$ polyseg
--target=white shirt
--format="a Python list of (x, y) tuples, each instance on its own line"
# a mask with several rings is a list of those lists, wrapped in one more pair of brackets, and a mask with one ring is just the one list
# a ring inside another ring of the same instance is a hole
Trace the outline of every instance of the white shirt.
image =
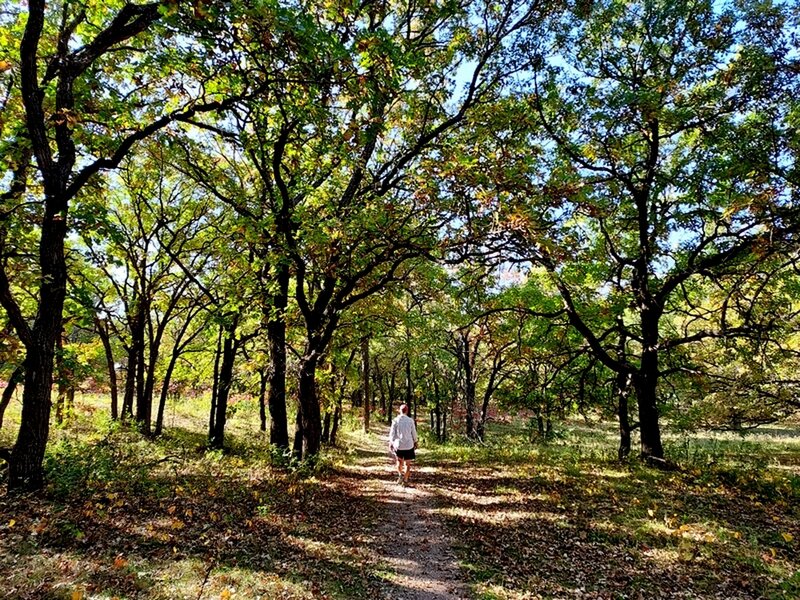
[(406, 415), (398, 415), (392, 422), (389, 435), (389, 441), (393, 449), (398, 450), (408, 450), (413, 449), (417, 441), (417, 434), (414, 421)]

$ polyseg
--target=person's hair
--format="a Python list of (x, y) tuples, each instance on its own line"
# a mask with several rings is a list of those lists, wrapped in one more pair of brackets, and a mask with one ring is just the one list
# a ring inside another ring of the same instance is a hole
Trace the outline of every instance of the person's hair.
[(408, 414), (409, 410), (409, 408), (407, 404), (401, 404), (399, 408), (401, 414)]

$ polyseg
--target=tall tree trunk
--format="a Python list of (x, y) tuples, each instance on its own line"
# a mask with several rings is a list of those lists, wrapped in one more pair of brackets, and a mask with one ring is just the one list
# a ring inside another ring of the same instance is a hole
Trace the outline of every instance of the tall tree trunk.
[(126, 376), (125, 380), (121, 415), (123, 420), (133, 417), (133, 405), (135, 396), (136, 366), (138, 362), (137, 352), (138, 348), (132, 341), (127, 352)]
[(259, 370), (259, 406), (260, 428), (261, 432), (266, 432), (267, 428), (267, 415), (266, 398), (268, 378), (268, 370), (263, 368)]
[(330, 435), (332, 416), (330, 410), (326, 410), (323, 418), (322, 427), (321, 440), (323, 444), (328, 444), (330, 441)]
[(151, 430), (152, 410), (152, 403), (155, 385), (155, 375), (156, 365), (159, 355), (160, 335), (156, 340), (150, 344), (149, 360), (146, 371), (142, 403), (145, 413), (142, 423), (142, 431), (149, 434)]
[(68, 380), (69, 376), (64, 359), (63, 336), (63, 330), (58, 337), (56, 343), (56, 364), (55, 368), (56, 372), (57, 394), (55, 405), (55, 424), (62, 425), (65, 419), (65, 410)]
[(389, 382), (388, 397), (388, 403), (386, 417), (387, 415), (387, 424), (391, 424), (393, 417), (393, 408), (396, 391), (396, 372), (393, 368), (392, 370)]
[(315, 457), (319, 452), (321, 440), (321, 419), (320, 408), (316, 392), (316, 371), (318, 359), (318, 353), (312, 349), (303, 359), (300, 366), (298, 393), (299, 397), (298, 429), (302, 442), (300, 449), (295, 445), (295, 453), (298, 459)]
[(224, 328), (220, 326), (215, 354), (215, 358), (213, 370), (213, 377), (211, 403), (209, 414), (209, 439), (210, 439), (215, 428), (216, 412), (216, 408), (219, 391), (219, 381), (220, 363), (222, 355), (222, 344)]
[(339, 396), (334, 412), (330, 435), (329, 440), (330, 445), (335, 446), (339, 427), (341, 421), (342, 409), (342, 398), (343, 397)]
[(637, 399), (641, 446), (641, 457), (649, 460), (654, 459), (658, 462), (663, 462), (664, 455), (660, 431), (659, 418), (657, 402), (657, 386), (659, 374), (658, 355), (658, 327), (661, 311), (658, 307), (648, 307), (643, 308), (641, 313), (642, 333), (642, 350), (639, 370), (633, 375), (633, 384)]
[(213, 449), (224, 449), (224, 435), (227, 413), (228, 401), (233, 379), (233, 370), (236, 351), (235, 326), (227, 331), (225, 336), (219, 374), (219, 381), (217, 391), (217, 397), (215, 405), (215, 413), (213, 426), (209, 433), (209, 446)]
[(22, 365), (20, 365), (15, 368), (10, 377), (0, 399), (0, 430), (3, 424), (4, 414), (19, 383), (23, 379), (24, 369)]
[(441, 422), (442, 413), (441, 408), (440, 390), (437, 377), (433, 374), (433, 381), (435, 401), (434, 413), (435, 417), (435, 433), (437, 438), (440, 442), (443, 441), (442, 435)]
[(386, 415), (386, 398), (383, 374), (379, 366), (377, 355), (373, 360), (373, 386), (380, 395), (380, 410), (382, 415)]
[(619, 438), (618, 458), (620, 461), (624, 460), (630, 455), (631, 447), (631, 436), (632, 428), (630, 424), (628, 411), (629, 407), (630, 383), (630, 376), (625, 373), (617, 373), (615, 377), (614, 391), (617, 398), (617, 413), (618, 419), (620, 440)]
[(150, 434), (151, 418), (151, 404), (145, 396), (145, 372), (146, 368), (145, 345), (145, 338), (146, 322), (149, 312), (149, 308), (143, 298), (142, 298), (138, 305), (137, 311), (138, 313), (137, 320), (140, 330), (138, 333), (136, 342), (139, 346), (137, 354), (138, 360), (136, 366), (136, 420), (141, 433)]
[(155, 426), (154, 433), (155, 436), (160, 436), (163, 431), (163, 427), (165, 407), (168, 396), (171, 379), (179, 354), (173, 352), (168, 363), (162, 384), (160, 393)]
[(111, 416), (113, 420), (117, 420), (119, 416), (118, 405), (118, 397), (117, 380), (115, 364), (110, 338), (109, 332), (105, 323), (99, 316), (95, 315), (94, 319), (95, 327), (103, 345), (105, 355), (107, 371), (108, 372), (111, 401)]
[(364, 336), (361, 340), (362, 368), (362, 379), (364, 402), (364, 410), (363, 414), (364, 420), (364, 429), (365, 433), (369, 433), (370, 425), (371, 396), (370, 381), (370, 367), (369, 344), (369, 336)]
[(277, 288), (272, 297), (272, 312), (268, 315), (267, 332), (269, 345), (270, 365), (268, 381), (269, 389), (268, 404), (270, 416), (270, 443), (279, 448), (288, 449), (289, 445), (286, 398), (286, 331), (285, 312), (288, 301), (289, 269), (287, 265), (279, 267), (276, 279)]
[(412, 377), (410, 356), (407, 353), (405, 357), (406, 361), (406, 397), (405, 402), (409, 410), (408, 414), (416, 420), (416, 412), (413, 408), (413, 382)]
[(476, 430), (477, 437), (480, 441), (484, 441), (485, 435), (485, 428), (488, 417), (488, 407), (495, 388), (495, 384), (497, 380), (497, 372), (493, 367), (486, 389), (484, 393), (479, 417), (479, 421)]
[(67, 273), (64, 252), (64, 241), (66, 237), (66, 221), (67, 202), (57, 197), (64, 189), (53, 189), (53, 184), (45, 183), (46, 202), (39, 247), (39, 259), (41, 268), (39, 308), (26, 349), (23, 403), (19, 433), (10, 458), (8, 489), (38, 489), (44, 484), (43, 462), (49, 431), (55, 346), (57, 339), (61, 332)]
[(657, 376), (652, 372), (650, 364), (645, 370), (646, 361), (643, 360), (641, 370), (634, 375), (634, 387), (637, 399), (641, 445), (641, 457), (647, 459), (663, 460), (664, 456), (660, 432), (659, 417), (657, 405)]

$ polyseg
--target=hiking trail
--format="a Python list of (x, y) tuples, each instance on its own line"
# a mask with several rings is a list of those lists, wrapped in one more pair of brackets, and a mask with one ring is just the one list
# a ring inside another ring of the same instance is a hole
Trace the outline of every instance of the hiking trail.
[(389, 455), (386, 442), (389, 428), (375, 429), (368, 440), (363, 440), (356, 450), (357, 461), (347, 468), (356, 472), (362, 479), (361, 492), (383, 506), (382, 512), (385, 516), (375, 530), (375, 547), (379, 559), (391, 573), (385, 587), (385, 600), (465, 600), (471, 597), (465, 585), (451, 546), (451, 540), (437, 513), (435, 503), (435, 466), (426, 464), (424, 449), (418, 450), (412, 469), (410, 486), (405, 487), (397, 483), (397, 473), (393, 458)]

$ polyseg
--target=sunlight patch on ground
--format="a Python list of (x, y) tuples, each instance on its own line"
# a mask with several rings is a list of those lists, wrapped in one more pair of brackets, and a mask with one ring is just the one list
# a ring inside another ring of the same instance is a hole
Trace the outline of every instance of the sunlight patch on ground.
[(632, 474), (628, 471), (615, 470), (603, 468), (596, 468), (588, 471), (589, 474), (607, 479), (614, 479), (616, 480), (630, 478)]
[(510, 522), (530, 520), (544, 521), (561, 524), (567, 520), (565, 516), (547, 511), (501, 510), (493, 511), (461, 508), (457, 507), (439, 509), (438, 513), (446, 516), (459, 518), (474, 522), (480, 522), (493, 525), (504, 524)]

